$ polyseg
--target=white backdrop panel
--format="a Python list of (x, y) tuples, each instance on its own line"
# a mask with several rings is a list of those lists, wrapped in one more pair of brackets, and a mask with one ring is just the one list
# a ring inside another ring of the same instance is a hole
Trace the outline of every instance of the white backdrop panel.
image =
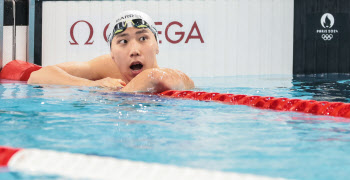
[[(25, 61), (27, 60), (27, 40), (28, 26), (17, 26), (16, 29), (16, 58), (14, 59)], [(11, 26), (4, 26), (3, 33), (4, 33), (3, 40), (3, 58), (2, 67), (3, 67), (9, 62), (13, 60), (13, 51), (12, 53), (13, 47), (13, 27)]]
[[(112, 18), (124, 10), (137, 9), (149, 14), (158, 25), (160, 44), (160, 53), (158, 57), (158, 64), (162, 67), (167, 67), (181, 70), (193, 77), (220, 76), (247, 75), (272, 74), (292, 74), (293, 54), (293, 0), (236, 0), (218, 1), (206, 0), (182, 1), (172, 0), (170, 1), (48, 1), (43, 2), (42, 60), (44, 66), (70, 61), (86, 61), (103, 54), (109, 53), (109, 48), (104, 37), (104, 28)], [(74, 44), (73, 35), (78, 45)], [(70, 31), (75, 23), (73, 33)], [(183, 33), (184, 37), (176, 33)], [(93, 37), (88, 41), (89, 35)]]

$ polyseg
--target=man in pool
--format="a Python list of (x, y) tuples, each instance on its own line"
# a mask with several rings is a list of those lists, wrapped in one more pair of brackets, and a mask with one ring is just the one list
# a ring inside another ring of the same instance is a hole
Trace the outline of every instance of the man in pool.
[(87, 62), (68, 62), (46, 67), (32, 73), (27, 84), (50, 84), (105, 87), (110, 88), (114, 88), (124, 92), (161, 92), (167, 90), (182, 90), (194, 88), (194, 83), (187, 75), (180, 71), (166, 68), (159, 68), (157, 63), (156, 56), (159, 52), (157, 31), (151, 18), (143, 12), (133, 10), (131, 11), (124, 11), (111, 22), (108, 29), (109, 35), (108, 39), (110, 48), (110, 54), (100, 56)]

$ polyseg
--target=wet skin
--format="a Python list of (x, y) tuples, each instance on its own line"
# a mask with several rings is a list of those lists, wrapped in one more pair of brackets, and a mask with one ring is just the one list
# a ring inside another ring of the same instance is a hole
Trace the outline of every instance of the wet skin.
[(116, 64), (119, 70), (123, 77), (123, 79), (126, 83), (130, 82), (130, 81), (144, 70), (152, 68), (159, 68), (157, 64), (156, 57), (159, 51), (159, 48), (154, 35), (149, 29), (139, 29), (132, 27), (127, 29), (123, 32), (116, 35), (113, 39), (111, 45), (111, 49), (110, 53), (113, 60)]
[(180, 71), (167, 68), (159, 68), (157, 63), (156, 56), (159, 51), (158, 44), (153, 33), (148, 29), (139, 29), (132, 27), (125, 30), (125, 31), (115, 36), (112, 41), (110, 54), (103, 55), (86, 62), (67, 62), (51, 66), (46, 66), (39, 70), (32, 73), (27, 84), (54, 84), (63, 85), (86, 86), (92, 86), (105, 87), (126, 92), (160, 92), (166, 90), (182, 90), (194, 88), (194, 83), (187, 75)]

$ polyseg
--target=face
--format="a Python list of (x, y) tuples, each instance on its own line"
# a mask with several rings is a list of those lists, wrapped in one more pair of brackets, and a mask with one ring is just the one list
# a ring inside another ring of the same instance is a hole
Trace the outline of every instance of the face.
[(112, 41), (111, 48), (111, 54), (112, 58), (117, 65), (119, 69), (125, 80), (129, 82), (131, 80), (145, 69), (156, 68), (158, 67), (156, 60), (156, 56), (159, 51), (158, 45), (154, 35), (148, 28), (143, 29), (139, 29), (134, 27), (130, 27), (123, 32), (115, 36)]

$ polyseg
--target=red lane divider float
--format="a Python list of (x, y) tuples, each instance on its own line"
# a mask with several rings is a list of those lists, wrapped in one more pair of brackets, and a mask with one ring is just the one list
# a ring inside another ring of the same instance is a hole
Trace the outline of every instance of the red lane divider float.
[(17, 60), (13, 60), (5, 65), (1, 71), (0, 74), (0, 79), (16, 80), (23, 81), (27, 81), (29, 78), (31, 73), (34, 71), (41, 69), (41, 66), (40, 66), (30, 63), (23, 61)]
[(245, 105), (264, 109), (268, 109), (284, 111), (293, 111), (298, 112), (311, 113), (317, 115), (321, 115), (336, 116), (350, 118), (350, 103), (332, 102), (323, 101), (307, 100), (296, 99), (282, 98), (269, 97), (259, 96), (237, 95), (233, 94), (224, 94), (209, 92), (211, 93), (206, 92), (184, 91), (169, 90), (158, 94), (162, 96), (167, 96), (175, 98), (191, 99), (195, 100), (206, 101), (213, 101), (220, 102), (233, 105)]
[(0, 146), (0, 169), (1, 167), (5, 167), (7, 166), (9, 161), (13, 155), (19, 151), (21, 149), (7, 147), (3, 146)]

